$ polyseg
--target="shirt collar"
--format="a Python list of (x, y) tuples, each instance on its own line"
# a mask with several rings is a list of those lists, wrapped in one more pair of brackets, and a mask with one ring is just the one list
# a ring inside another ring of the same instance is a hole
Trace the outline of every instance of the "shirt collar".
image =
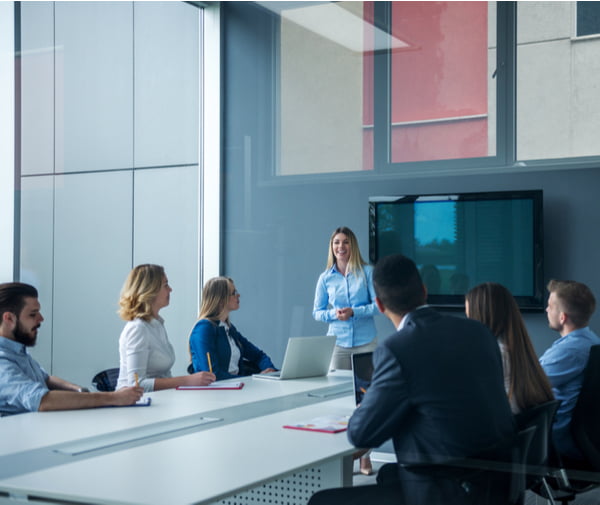
[(429, 305), (425, 304), (415, 308), (414, 310), (404, 315), (398, 326), (397, 331), (399, 331), (404, 328), (407, 322), (407, 316), (413, 312), (414, 312), (421, 309), (429, 307)]
[(17, 353), (26, 354), (26, 345), (3, 336), (0, 336), (0, 347), (3, 347)]

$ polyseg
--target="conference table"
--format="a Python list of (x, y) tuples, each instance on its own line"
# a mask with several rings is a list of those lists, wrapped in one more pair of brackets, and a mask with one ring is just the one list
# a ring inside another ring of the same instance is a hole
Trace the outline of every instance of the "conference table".
[(282, 428), (286, 425), (301, 423), (325, 416), (342, 416), (351, 414), (354, 408), (351, 373), (336, 371), (325, 377), (278, 381), (248, 377), (241, 379), (245, 386), (238, 390), (171, 390), (149, 393), (153, 403), (148, 407), (105, 408), (55, 412), (38, 412), (0, 418), (0, 503), (31, 503), (180, 505), (189, 504), (305, 504), (315, 491), (326, 488), (352, 485), (352, 447), (344, 433), (326, 433)]

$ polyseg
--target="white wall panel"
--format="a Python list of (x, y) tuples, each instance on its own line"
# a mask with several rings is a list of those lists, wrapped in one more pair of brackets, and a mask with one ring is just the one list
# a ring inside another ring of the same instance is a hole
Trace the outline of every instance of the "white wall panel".
[(20, 281), (30, 284), (36, 287), (38, 291), (42, 314), (45, 319), (40, 330), (36, 346), (31, 351), (33, 356), (51, 373), (53, 312), (53, 187), (54, 181), (52, 176), (24, 177), (21, 184), (22, 196), (21, 212), (20, 261)]
[(56, 2), (56, 172), (66, 172), (113, 169), (133, 166), (133, 8), (131, 2)]
[(193, 164), (198, 164), (199, 121), (199, 11), (196, 7), (180, 2), (134, 2), (135, 24), (135, 167)]
[(89, 384), (94, 373), (102, 369), (119, 365), (118, 338), (124, 323), (117, 314), (120, 290), (131, 265), (132, 243), (132, 172), (108, 172), (88, 174), (74, 174), (56, 177), (55, 223), (54, 332), (54, 372), (61, 377), (83, 384)]
[(199, 199), (197, 166), (190, 166), (164, 169), (139, 170), (135, 172), (134, 219), (134, 264), (149, 263), (160, 264), (164, 267), (172, 289), (170, 305), (161, 311), (171, 341), (176, 351), (176, 361), (173, 371), (174, 375), (186, 374), (185, 369), (189, 363), (188, 340), (189, 334), (197, 318), (199, 309), (198, 304), (199, 234), (198, 203)]
[(22, 2), (21, 7), (22, 28), (21, 33), (21, 91), (22, 95), (21, 106), (22, 136), (21, 171), (23, 175), (50, 173), (54, 172), (54, 6), (52, 2)]

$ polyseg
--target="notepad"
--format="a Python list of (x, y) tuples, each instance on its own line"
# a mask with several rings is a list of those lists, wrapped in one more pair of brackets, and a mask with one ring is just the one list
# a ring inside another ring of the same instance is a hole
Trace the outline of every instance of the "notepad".
[(180, 390), (238, 390), (244, 388), (244, 382), (235, 382), (223, 383), (215, 382), (206, 386), (179, 386), (175, 389)]
[(315, 418), (309, 421), (290, 425), (284, 425), (283, 428), (330, 433), (339, 433), (347, 430), (349, 415), (331, 415), (329, 416), (323, 416)]
[(100, 408), (111, 408), (132, 407), (145, 407), (150, 406), (152, 402), (152, 398), (150, 397), (143, 397), (135, 403), (134, 404), (126, 405), (109, 405), (97, 407)]

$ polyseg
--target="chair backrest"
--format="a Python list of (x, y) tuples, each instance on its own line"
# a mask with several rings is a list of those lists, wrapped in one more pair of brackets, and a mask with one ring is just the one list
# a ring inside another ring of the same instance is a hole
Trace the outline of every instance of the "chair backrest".
[(111, 368), (100, 372), (95, 375), (92, 380), (92, 384), (98, 391), (107, 392), (115, 390), (118, 379), (119, 373), (119, 368)]
[(587, 365), (584, 371), (584, 376), (581, 390), (573, 413), (571, 425), (571, 432), (576, 443), (588, 462), (595, 471), (600, 471), (600, 345), (591, 346)]
[(531, 445), (536, 435), (537, 428), (534, 426), (530, 426), (518, 431), (512, 453), (512, 469), (507, 504), (512, 505), (523, 503), (523, 495), (527, 487), (527, 479), (526, 466), (528, 462)]
[(560, 400), (553, 400), (529, 408), (515, 415), (515, 419), (518, 429), (522, 430), (530, 427), (535, 426), (536, 430), (530, 445), (527, 460), (527, 464), (532, 465), (543, 465), (547, 463), (549, 452), (549, 442), (551, 438), (551, 432), (554, 416), (557, 409), (560, 404)]

